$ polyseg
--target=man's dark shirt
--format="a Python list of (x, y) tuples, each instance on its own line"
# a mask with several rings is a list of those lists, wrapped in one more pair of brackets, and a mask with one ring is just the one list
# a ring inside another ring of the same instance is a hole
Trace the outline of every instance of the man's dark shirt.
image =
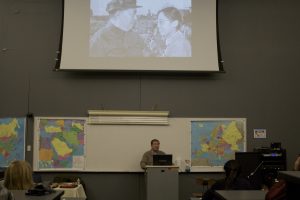
[(126, 57), (143, 56), (143, 51), (145, 48), (145, 43), (140, 36), (140, 35), (132, 31), (126, 32), (116, 27), (112, 23), (108, 22), (106, 26), (96, 32), (91, 39), (90, 48), (90, 56), (95, 57)]

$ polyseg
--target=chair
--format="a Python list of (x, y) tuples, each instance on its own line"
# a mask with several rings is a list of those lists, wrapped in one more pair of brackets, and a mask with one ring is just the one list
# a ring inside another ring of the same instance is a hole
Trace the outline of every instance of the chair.
[(274, 183), (267, 193), (265, 199), (268, 200), (286, 200), (287, 198), (287, 185), (285, 181), (283, 180), (279, 180), (279, 181)]
[(202, 186), (202, 192), (192, 193), (192, 197), (194, 198), (198, 198), (201, 199), (203, 195), (206, 191), (207, 190), (216, 182), (215, 180), (210, 178), (205, 178), (199, 177), (197, 178), (196, 179), (196, 184)]

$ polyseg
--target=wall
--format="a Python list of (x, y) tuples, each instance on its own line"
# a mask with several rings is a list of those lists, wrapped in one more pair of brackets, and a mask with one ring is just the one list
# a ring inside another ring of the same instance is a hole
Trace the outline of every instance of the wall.
[[(0, 117), (15, 116), (23, 116), (28, 113), (32, 113), (37, 116), (86, 116), (88, 109), (95, 109), (103, 107), (107, 109), (150, 109), (155, 106), (162, 110), (171, 110), (171, 117), (246, 117), (248, 124), (248, 148), (267, 146), (274, 141), (280, 141), (287, 150), (289, 169), (299, 150), (299, 130), (298, 123), (300, 107), (300, 81), (299, 76), (300, 28), (299, 21), (300, 15), (298, 11), (300, 0), (219, 0), (219, 29), (221, 48), (226, 73), (210, 75), (146, 74), (139, 73), (121, 74), (96, 73), (54, 72), (55, 57), (59, 44), (62, 8), (60, 0), (0, 0), (0, 89), (1, 93), (0, 102)], [(138, 193), (142, 193), (136, 175), (132, 174), (100, 174), (81, 174), (88, 185), (93, 185), (88, 191), (89, 199), (97, 199), (97, 187), (92, 184), (97, 180), (107, 180), (98, 187), (104, 187), (103, 194), (107, 200), (114, 199), (110, 194), (116, 192), (114, 184), (105, 185), (108, 181), (121, 183), (119, 195), (127, 199), (138, 199)], [(250, 136), (254, 128), (267, 128), (268, 138), (264, 140), (255, 140)], [(189, 190), (189, 186), (181, 188), (181, 199), (187, 198)], [(29, 131), (27, 144), (32, 144), (32, 131)], [(32, 161), (32, 152), (26, 152), (27, 157)], [(184, 182), (194, 184), (192, 180)], [(130, 195), (125, 191), (131, 191)]]

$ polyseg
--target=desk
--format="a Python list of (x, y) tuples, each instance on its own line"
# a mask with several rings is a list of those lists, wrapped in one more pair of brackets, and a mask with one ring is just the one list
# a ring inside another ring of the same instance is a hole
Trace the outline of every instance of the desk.
[(11, 191), (13, 195), (15, 200), (60, 200), (61, 197), (64, 193), (64, 191), (57, 191), (53, 193), (47, 195), (39, 196), (30, 196), (25, 194), (26, 192), (26, 190), (10, 190), (10, 193)]
[(77, 187), (73, 188), (54, 188), (54, 190), (59, 191), (64, 191), (64, 194), (61, 199), (64, 200), (64, 199), (68, 200), (66, 199), (71, 198), (85, 199), (87, 198), (83, 187), (80, 183)]
[(287, 199), (293, 199), (297, 196), (299, 196), (300, 180), (300, 171), (280, 171), (278, 177), (278, 178), (283, 179), (286, 181), (287, 185)]
[(218, 198), (218, 199), (223, 200), (265, 200), (265, 195), (266, 195), (265, 191), (259, 190), (216, 190), (215, 193)]
[(283, 179), (288, 182), (291, 182), (296, 184), (300, 184), (300, 171), (280, 171), (278, 177)]

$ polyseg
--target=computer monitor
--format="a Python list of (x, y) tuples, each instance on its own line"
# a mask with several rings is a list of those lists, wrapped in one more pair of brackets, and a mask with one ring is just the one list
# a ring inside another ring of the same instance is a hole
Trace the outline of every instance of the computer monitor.
[(172, 154), (166, 154), (162, 155), (153, 155), (153, 165), (159, 165), (157, 166), (164, 165), (172, 165)]
[(263, 161), (262, 163), (262, 154), (259, 152), (236, 152), (235, 155), (235, 160), (237, 160), (241, 166), (241, 172), (240, 176), (241, 176), (248, 179), (256, 189), (260, 189), (263, 182), (261, 167), (262, 168)]

